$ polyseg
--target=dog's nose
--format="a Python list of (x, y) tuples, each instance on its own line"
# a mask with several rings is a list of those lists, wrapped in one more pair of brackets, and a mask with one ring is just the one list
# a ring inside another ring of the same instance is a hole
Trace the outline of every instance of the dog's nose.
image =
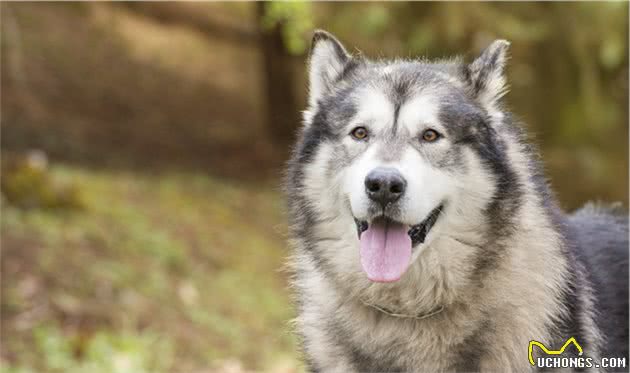
[(366, 193), (370, 199), (380, 204), (384, 207), (388, 204), (396, 201), (404, 194), (406, 187), (406, 181), (397, 169), (380, 167), (371, 171), (367, 176), (365, 180)]

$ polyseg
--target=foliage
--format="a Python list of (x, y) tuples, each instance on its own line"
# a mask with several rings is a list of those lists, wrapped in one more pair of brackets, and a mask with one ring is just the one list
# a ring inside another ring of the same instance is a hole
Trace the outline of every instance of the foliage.
[[(76, 335), (70, 337), (63, 334), (59, 327), (47, 326), (41, 326), (33, 331), (34, 341), (34, 353), (38, 356), (46, 372), (55, 373), (80, 373), (84, 372), (97, 373), (150, 373), (168, 372), (168, 368), (172, 366), (174, 357), (172, 345), (162, 337), (150, 333), (132, 334), (128, 332), (114, 333), (105, 330), (97, 332), (87, 340), (82, 340), (80, 336)], [(40, 371), (27, 366), (15, 366), (9, 365), (7, 372), (12, 373), (34, 373)], [(80, 359), (75, 355), (80, 351)]]
[(273, 1), (266, 4), (265, 15), (263, 19), (263, 26), (269, 28), (281, 23), (283, 36), (286, 48), (291, 54), (298, 55), (304, 53), (308, 47), (307, 36), (313, 29), (312, 7), (310, 2), (298, 1)]
[(2, 173), (1, 188), (3, 197), (10, 203), (23, 208), (81, 208), (83, 204), (80, 193), (77, 187), (71, 183), (60, 183), (48, 174), (47, 162), (42, 152), (31, 152), (25, 158), (7, 162)]

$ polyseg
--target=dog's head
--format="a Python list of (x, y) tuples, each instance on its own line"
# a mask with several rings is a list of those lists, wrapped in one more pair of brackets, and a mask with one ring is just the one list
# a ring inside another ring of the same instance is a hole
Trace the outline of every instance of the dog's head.
[(503, 117), (498, 101), (505, 92), (504, 69), (509, 42), (497, 40), (469, 65), (456, 60), (431, 63), (423, 61), (372, 61), (349, 54), (339, 41), (326, 32), (317, 31), (313, 39), (309, 70), (309, 108), (305, 114), (305, 127), (294, 160), (302, 165), (303, 173), (300, 188), (307, 203), (321, 223), (319, 237), (335, 236), (349, 240), (349, 230), (356, 245), (347, 250), (357, 250), (362, 267), (370, 280), (377, 282), (392, 282), (400, 279), (409, 266), (434, 239), (455, 229), (465, 230), (485, 222), (488, 209), (497, 198), (498, 186), (512, 178), (505, 164), (505, 147), (498, 134)]

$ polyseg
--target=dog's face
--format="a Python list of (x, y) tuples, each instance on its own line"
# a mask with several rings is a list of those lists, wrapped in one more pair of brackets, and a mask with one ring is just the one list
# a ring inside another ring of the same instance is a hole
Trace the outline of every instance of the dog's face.
[(503, 68), (508, 42), (497, 41), (469, 66), (459, 62), (431, 63), (413, 61), (373, 62), (352, 57), (335, 38), (324, 32), (317, 32), (314, 38), (310, 66), (310, 94), (302, 147), (307, 160), (305, 188), (319, 215), (336, 220), (344, 229), (351, 230), (358, 244), (348, 250), (358, 249), (361, 265), (369, 279), (376, 282), (391, 282), (399, 280), (410, 265), (435, 238), (467, 223), (472, 219), (483, 219), (483, 213), (496, 192), (496, 185), (501, 177), (493, 159), (501, 150), (494, 125), (502, 120), (496, 103), (504, 92)]

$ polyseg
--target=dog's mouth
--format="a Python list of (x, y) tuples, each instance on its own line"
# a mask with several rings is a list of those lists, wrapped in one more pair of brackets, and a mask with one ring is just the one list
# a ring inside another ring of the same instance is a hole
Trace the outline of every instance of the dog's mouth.
[(405, 272), (410, 264), (412, 248), (424, 242), (428, 234), (437, 221), (443, 209), (443, 203), (432, 210), (424, 221), (411, 227), (396, 221), (386, 216), (380, 216), (369, 222), (355, 219), (360, 243), (361, 264), (369, 279), (376, 282), (393, 282), (399, 280)]
[[(429, 232), (438, 220), (439, 216), (443, 209), (444, 205), (441, 204), (434, 209), (433, 209), (426, 219), (420, 223), (409, 227), (407, 234), (409, 235), (412, 241), (412, 248), (424, 242)], [(357, 233), (360, 240), (362, 233), (368, 230), (369, 224), (367, 221), (362, 221), (355, 218), (355, 223), (357, 227)], [(373, 220), (376, 221), (387, 221), (393, 224), (401, 224), (386, 216), (380, 216)]]

